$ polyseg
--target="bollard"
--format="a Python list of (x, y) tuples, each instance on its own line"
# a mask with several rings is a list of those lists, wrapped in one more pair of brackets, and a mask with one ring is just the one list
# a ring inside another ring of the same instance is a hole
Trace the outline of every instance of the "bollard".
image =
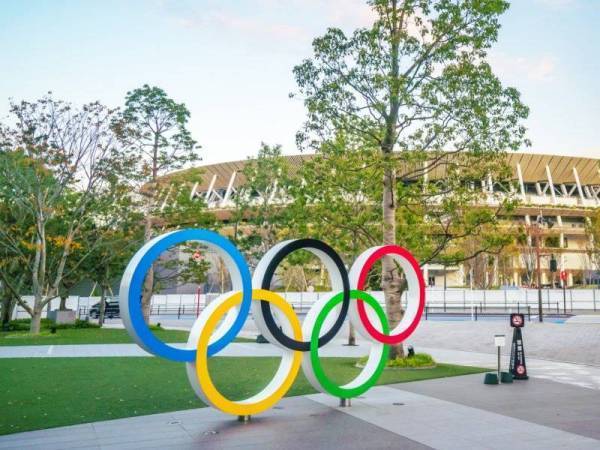
[(351, 407), (351, 400), (349, 397), (348, 399), (340, 398), (339, 406), (342, 407)]
[(247, 423), (251, 421), (251, 415), (242, 415), (238, 416), (238, 422)]
[(501, 376), (500, 381), (503, 383), (512, 383), (514, 378), (511, 372), (501, 372)]
[(498, 385), (500, 380), (499, 381), (497, 373), (486, 373), (484, 377), (484, 384), (491, 385)]

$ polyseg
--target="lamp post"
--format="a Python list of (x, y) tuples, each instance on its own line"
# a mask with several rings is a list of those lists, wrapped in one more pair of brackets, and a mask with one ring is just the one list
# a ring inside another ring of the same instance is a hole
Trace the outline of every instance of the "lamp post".
[(538, 314), (539, 322), (543, 322), (543, 306), (542, 299), (541, 276), (541, 253), (540, 248), (541, 232), (541, 228), (540, 224), (536, 223), (534, 229), (536, 232), (536, 253), (537, 277), (538, 299)]
[(537, 268), (536, 267), (537, 277), (538, 299), (538, 318), (539, 322), (543, 322), (543, 309), (542, 296), (541, 273), (541, 244), (542, 226), (546, 224), (548, 228), (552, 228), (554, 222), (550, 219), (545, 219), (540, 212), (535, 222), (528, 226), (529, 235), (535, 238), (536, 260)]
[(543, 322), (543, 305), (542, 301), (541, 278), (541, 246), (540, 242), (541, 238), (541, 231), (542, 233), (541, 225), (540, 216), (538, 216), (538, 220), (527, 227), (530, 238), (535, 240), (536, 268), (537, 287), (538, 293), (538, 318), (540, 322)]

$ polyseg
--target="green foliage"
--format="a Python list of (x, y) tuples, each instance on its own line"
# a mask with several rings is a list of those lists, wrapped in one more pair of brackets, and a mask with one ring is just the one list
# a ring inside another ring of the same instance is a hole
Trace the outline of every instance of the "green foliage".
[[(53, 324), (47, 326), (43, 326), (40, 334), (35, 335), (27, 332), (28, 327), (22, 326), (18, 331), (0, 332), (0, 346), (43, 345), (71, 345), (94, 344), (111, 344), (132, 343), (134, 342), (125, 329), (103, 328), (99, 328), (97, 324), (85, 322), (76, 328), (72, 326), (68, 327), (56, 326), (56, 333), (51, 332)], [(171, 343), (186, 342), (189, 334), (187, 331), (177, 330), (166, 330), (151, 326), (152, 331), (161, 341)]]
[(155, 180), (160, 175), (181, 168), (187, 163), (197, 160), (196, 143), (187, 127), (190, 114), (184, 103), (178, 103), (169, 97), (163, 89), (156, 87), (152, 87), (146, 84), (141, 87), (127, 93), (122, 117), (114, 122), (113, 128), (121, 140), (135, 155), (139, 164), (138, 169), (133, 175), (137, 175), (143, 180)]
[[(58, 330), (73, 329), (101, 328), (96, 324), (88, 321), (77, 319), (71, 324), (56, 324), (49, 319), (41, 319), (41, 331), (48, 330), (53, 328)], [(18, 319), (10, 321), (7, 332), (16, 331), (25, 331), (30, 329), (31, 319), (27, 318), (28, 319)]]
[[(512, 241), (512, 231), (502, 224), (500, 218), (514, 209), (514, 200), (496, 195), (498, 207), (482, 207), (491, 195), (471, 185), (473, 179), (484, 179), (491, 170), (497, 180), (509, 178), (509, 172), (501, 158), (465, 154), (448, 160), (444, 168), (445, 179), (427, 184), (421, 179), (408, 176), (396, 186), (396, 242), (412, 251), (423, 264), (433, 262), (453, 265), (473, 257), (480, 252), (492, 254), (498, 252)], [(304, 162), (294, 177), (289, 179), (287, 189), (289, 202), (286, 207), (285, 228), (293, 235), (307, 235), (326, 240), (342, 253), (349, 265), (364, 248), (380, 244), (382, 239), (381, 212), (382, 181), (387, 164), (379, 151), (348, 147), (348, 141), (339, 135), (336, 142), (324, 144), (318, 154)], [(406, 172), (408, 166), (403, 156), (393, 163), (399, 173)], [(371, 287), (381, 288), (381, 278), (373, 269)], [(473, 238), (478, 245), (467, 245)]]
[(411, 357), (406, 357), (402, 358), (398, 357), (394, 359), (389, 360), (386, 365), (387, 367), (396, 368), (414, 368), (431, 367), (436, 365), (436, 363), (430, 355), (426, 354), (418, 353)]
[[(400, 244), (414, 252), (421, 263), (456, 264), (477, 256), (497, 253), (511, 241), (510, 232), (499, 227), (499, 215), (510, 213), (515, 204), (509, 192), (505, 198), (491, 194), (488, 181), (508, 187), (511, 173), (504, 163), (503, 153), (529, 144), (523, 123), (529, 112), (516, 89), (503, 86), (487, 62), (487, 52), (497, 39), (500, 16), (508, 9), (508, 2), (500, 0), (418, 0), (412, 1), (374, 0), (369, 2), (377, 17), (371, 27), (355, 29), (350, 35), (335, 27), (313, 40), (313, 55), (294, 68), (298, 91), (294, 94), (302, 98), (307, 110), (307, 119), (297, 138), (299, 146), (316, 151), (316, 157), (302, 167), (298, 182), (291, 189), (294, 226), (305, 234), (325, 238), (343, 251), (349, 263), (365, 247), (383, 244)], [(400, 293), (403, 285), (398, 267), (384, 258), (381, 280), (388, 306), (394, 306), (394, 322), (400, 318)], [(497, 200), (497, 206), (481, 207), (489, 200)]]
[[(107, 227), (115, 224), (117, 215), (111, 213), (114, 204), (130, 193), (122, 187), (132, 161), (120, 150), (110, 126), (118, 113), (98, 103), (91, 103), (78, 108), (48, 95), (34, 102), (12, 102), (10, 106), (11, 126), (0, 126), (0, 225), (0, 241), (2, 245), (2, 261), (16, 261), (0, 266), (3, 286), (35, 320), (31, 330), (36, 331), (42, 309), (50, 301), (81, 278), (81, 266), (101, 241), (92, 239), (88, 233), (100, 225)], [(21, 299), (22, 293), (33, 293), (33, 304), (28, 304)], [(14, 263), (19, 264), (19, 271), (15, 270)]]
[[(413, 356), (402, 357), (398, 357), (391, 359), (387, 361), (386, 366), (388, 368), (410, 369), (415, 368), (429, 368), (434, 367), (437, 365), (435, 361), (429, 354), (422, 353), (418, 353)], [(366, 364), (368, 357), (363, 357), (365, 358), (361, 358), (357, 361), (358, 366), (362, 367)]]
[(558, 248), (560, 245), (560, 240), (559, 236), (553, 235), (551, 236), (547, 236), (544, 243), (545, 247)]
[(528, 110), (520, 101), (518, 92), (513, 88), (505, 88), (493, 74), (486, 60), (488, 50), (497, 39), (500, 15), (509, 7), (508, 2), (499, 0), (473, 1), (428, 0), (412, 1), (379, 0), (370, 2), (378, 18), (370, 28), (359, 28), (349, 35), (336, 28), (331, 28), (322, 36), (313, 40), (313, 57), (294, 67), (294, 75), (308, 111), (308, 120), (298, 136), (299, 142), (318, 149), (324, 141), (332, 140), (340, 131), (352, 137), (352, 143), (363, 147), (378, 148), (388, 152), (397, 146), (401, 150), (468, 150), (474, 152), (493, 152), (519, 148), (524, 141), (525, 128), (519, 122), (528, 115)]
[(287, 194), (286, 189), (289, 184), (292, 174), (287, 160), (282, 155), (280, 145), (272, 146), (262, 143), (256, 158), (247, 162), (241, 174), (244, 179), (243, 190), (235, 196), (235, 207), (231, 220), (234, 225), (234, 239), (239, 248), (246, 254), (251, 265), (256, 264), (259, 258), (272, 246), (287, 235), (287, 213), (284, 206)]

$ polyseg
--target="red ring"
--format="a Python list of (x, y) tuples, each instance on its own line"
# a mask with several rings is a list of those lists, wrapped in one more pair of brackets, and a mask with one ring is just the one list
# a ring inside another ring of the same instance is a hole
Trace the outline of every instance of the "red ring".
[(357, 300), (357, 307), (360, 318), (368, 333), (377, 340), (385, 344), (399, 344), (412, 334), (418, 325), (424, 309), (425, 303), (425, 282), (419, 264), (412, 254), (405, 248), (395, 245), (387, 245), (381, 247), (368, 257), (358, 277), (357, 289), (363, 290), (366, 279), (369, 271), (375, 262), (382, 257), (389, 254), (395, 254), (404, 257), (410, 264), (417, 275), (419, 286), (419, 306), (414, 319), (406, 330), (396, 335), (385, 335), (378, 331), (371, 323), (366, 312), (363, 300)]

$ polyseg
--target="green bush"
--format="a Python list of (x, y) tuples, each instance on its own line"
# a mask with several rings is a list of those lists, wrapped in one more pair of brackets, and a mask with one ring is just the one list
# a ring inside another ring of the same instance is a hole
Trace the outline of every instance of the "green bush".
[[(418, 353), (413, 356), (401, 358), (399, 357), (387, 361), (386, 367), (391, 368), (428, 368), (436, 366), (436, 361), (428, 354), (422, 353)], [(369, 358), (365, 357), (358, 360), (358, 366), (364, 366)]]
[(388, 361), (386, 365), (387, 367), (408, 368), (430, 367), (436, 365), (434, 359), (428, 354), (418, 353), (411, 357), (399, 358), (399, 357)]
[(99, 324), (92, 323), (88, 321), (84, 320), (76, 319), (74, 324), (55, 324), (56, 329), (79, 329), (96, 328), (100, 328)]
[[(99, 325), (83, 320), (76, 319), (75, 323), (71, 324), (56, 324), (48, 319), (41, 319), (41, 330), (50, 330), (54, 328), (58, 330), (63, 329), (78, 329), (95, 328), (99, 328)], [(17, 319), (9, 322), (9, 326), (7, 331), (29, 331), (31, 322), (31, 319), (27, 318), (28, 319)]]

